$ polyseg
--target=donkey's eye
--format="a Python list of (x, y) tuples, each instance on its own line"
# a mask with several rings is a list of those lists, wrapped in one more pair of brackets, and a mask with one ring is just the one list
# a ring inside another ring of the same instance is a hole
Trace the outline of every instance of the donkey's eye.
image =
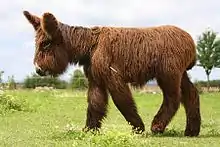
[(50, 41), (46, 41), (41, 44), (43, 49), (47, 49), (51, 44), (51, 42)]

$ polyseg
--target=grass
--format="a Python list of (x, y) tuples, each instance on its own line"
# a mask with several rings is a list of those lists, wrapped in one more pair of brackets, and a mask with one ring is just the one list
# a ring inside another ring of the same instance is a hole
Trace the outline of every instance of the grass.
[(34, 111), (30, 108), (29, 108), (27, 103), (25, 99), (19, 98), (15, 96), (7, 94), (2, 91), (1, 93), (0, 91), (0, 115), (4, 115), (8, 113), (13, 113), (15, 111)]
[(0, 115), (0, 146), (14, 146), (18, 147), (33, 146), (78, 146), (82, 147), (93, 146), (99, 146), (103, 147), (108, 146), (122, 147), (135, 146), (156, 146), (154, 147), (163, 146), (208, 146), (217, 147), (220, 143), (220, 93), (206, 93), (201, 95), (201, 103), (202, 125), (200, 136), (191, 138), (187, 137), (184, 137), (185, 119), (184, 109), (181, 107), (169, 125), (165, 133), (161, 135), (152, 135), (150, 131), (150, 124), (162, 101), (162, 96), (159, 94), (152, 94), (134, 93), (135, 100), (137, 104), (139, 112), (145, 124), (146, 132), (142, 135), (135, 135), (131, 133), (131, 128), (113, 104), (111, 98), (109, 108), (108, 117), (104, 120), (101, 132), (98, 134), (84, 133), (80, 130), (84, 127), (86, 116), (86, 109), (87, 105), (86, 100), (86, 92), (72, 91), (65, 90), (51, 91), (20, 90), (18, 91), (7, 91), (6, 93), (25, 101), (29, 108), (36, 111), (13, 111), (13, 113), (8, 113), (4, 115)]

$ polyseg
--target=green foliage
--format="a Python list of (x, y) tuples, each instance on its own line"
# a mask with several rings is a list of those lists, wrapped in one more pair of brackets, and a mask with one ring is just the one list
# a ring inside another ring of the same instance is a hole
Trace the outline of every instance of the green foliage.
[(194, 84), (197, 89), (200, 95), (201, 94), (204, 92), (202, 88), (203, 87), (199, 82), (195, 82)]
[(5, 71), (0, 71), (0, 83), (2, 83), (2, 76), (4, 72)]
[(44, 86), (51, 87), (58, 89), (65, 89), (67, 86), (67, 82), (56, 77), (46, 76), (47, 77), (42, 77), (35, 74), (30, 75), (32, 76), (27, 76), (24, 80), (24, 88), (29, 88), (44, 87)]
[(7, 88), (11, 90), (16, 89), (16, 84), (13, 74), (12, 76), (8, 76), (7, 86), (9, 86)]
[(218, 67), (220, 67), (220, 40), (218, 39), (217, 38), (217, 33), (210, 29), (208, 29), (204, 32), (203, 32), (201, 36), (199, 36), (197, 43), (197, 55), (199, 62), (199, 64), (198, 65), (203, 67), (207, 76), (207, 85), (209, 89), (209, 76), (213, 68)]
[(9, 112), (20, 111), (31, 111), (31, 110), (28, 105), (26, 101), (23, 99), (16, 97), (12, 95), (9, 95), (2, 91), (0, 93), (0, 115), (1, 115), (5, 114)]
[(63, 132), (58, 134), (58, 133), (52, 136), (52, 139), (58, 140), (62, 142), (62, 141), (67, 140), (75, 140), (75, 143), (73, 143), (77, 146), (94, 146), (106, 147), (113, 146), (118, 147), (116, 146), (125, 147), (138, 145), (136, 143), (137, 139), (138, 141), (138, 136), (137, 136), (130, 134), (129, 135), (126, 133), (121, 133), (117, 131), (110, 131), (106, 133), (93, 133), (89, 132), (85, 133), (78, 130), (78, 128), (76, 128), (71, 131)]
[[(210, 87), (219, 87), (220, 89), (220, 80), (213, 80), (209, 81), (209, 83)], [(207, 81), (196, 81), (195, 84), (198, 84), (202, 86), (203, 87), (207, 87)]]
[(70, 84), (72, 89), (84, 89), (88, 87), (88, 81), (84, 74), (81, 70), (75, 70), (73, 74), (72, 76), (71, 74), (71, 79)]
[[(218, 88), (219, 92), (220, 90), (220, 80), (211, 80), (211, 82), (210, 80), (208, 85), (207, 82), (208, 84), (208, 81), (195, 81), (194, 84), (197, 88), (200, 94), (203, 93), (203, 88), (209, 88), (206, 86), (209, 85), (210, 86), (208, 87), (213, 87)], [(209, 90), (210, 92), (210, 89)]]

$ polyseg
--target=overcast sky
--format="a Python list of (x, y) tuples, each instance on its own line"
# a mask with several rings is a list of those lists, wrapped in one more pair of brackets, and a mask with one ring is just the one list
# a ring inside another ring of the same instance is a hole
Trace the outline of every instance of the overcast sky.
[[(45, 1), (41, 0), (18, 0), (8, 1), (1, 1), (0, 10), (0, 55), (0, 70), (5, 70), (4, 79), (6, 81), (8, 76), (15, 75), (16, 80), (20, 81), (32, 72), (34, 72), (34, 68), (32, 63), (34, 52), (34, 31), (32, 27), (25, 18), (22, 13), (23, 10), (27, 10), (36, 15), (41, 15), (47, 11), (51, 12), (62, 22), (74, 25), (91, 26), (97, 25), (114, 26), (134, 26), (138, 27), (168, 24), (176, 25), (184, 29), (190, 33), (196, 41), (197, 37), (208, 27), (211, 27), (215, 31), (220, 32), (220, 10), (219, 8), (220, 4), (219, 0), (174, 0), (58, 0), (49, 0)], [(197, 79), (200, 80), (205, 80), (206, 76), (204, 70), (201, 68), (195, 67), (190, 73), (193, 80)], [(220, 69), (215, 69), (211, 74), (211, 79), (220, 78)], [(71, 66), (63, 77), (68, 78), (70, 72), (75, 68)]]

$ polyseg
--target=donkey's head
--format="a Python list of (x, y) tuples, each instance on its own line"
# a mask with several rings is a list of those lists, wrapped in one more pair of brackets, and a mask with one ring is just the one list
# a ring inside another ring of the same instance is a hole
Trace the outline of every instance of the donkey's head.
[(40, 18), (36, 16), (31, 14), (27, 11), (22, 12), (24, 15), (33, 27), (36, 33), (35, 44), (36, 50), (35, 48), (34, 66), (35, 64), (36, 71), (40, 76), (51, 75), (55, 76), (63, 73), (66, 69), (68, 65), (68, 55), (63, 38), (61, 31), (59, 27), (59, 23), (54, 16), (50, 13), (44, 13), (42, 17), (43, 18)]

